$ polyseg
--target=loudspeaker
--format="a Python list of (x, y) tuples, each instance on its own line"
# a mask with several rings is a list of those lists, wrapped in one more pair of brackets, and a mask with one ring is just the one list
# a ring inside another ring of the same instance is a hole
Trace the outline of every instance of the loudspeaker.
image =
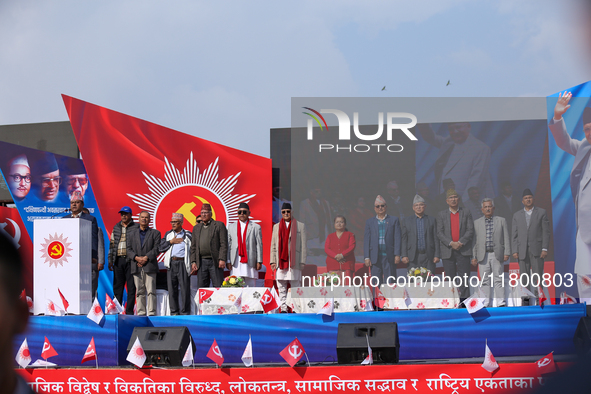
[(578, 355), (582, 356), (588, 353), (591, 348), (591, 317), (581, 317), (577, 326), (573, 339), (574, 345)]
[(135, 327), (131, 336), (130, 342), (128, 343), (127, 352), (129, 353), (136, 339), (139, 339), (147, 358), (145, 364), (149, 365), (170, 366), (182, 366), (182, 361), (190, 342), (192, 345), (194, 355), (196, 348), (190, 333), (187, 327), (182, 326), (180, 327)]
[(397, 323), (341, 323), (338, 325), (337, 346), (337, 358), (339, 364), (359, 364), (368, 356), (368, 341), (372, 350), (374, 363), (397, 363), (399, 359), (399, 352)]

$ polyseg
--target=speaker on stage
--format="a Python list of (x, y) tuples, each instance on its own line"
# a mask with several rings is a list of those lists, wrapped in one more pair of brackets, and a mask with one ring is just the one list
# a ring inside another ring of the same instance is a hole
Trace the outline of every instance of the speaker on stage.
[(374, 363), (397, 363), (399, 359), (399, 347), (397, 323), (341, 323), (338, 325), (337, 346), (337, 356), (339, 364), (359, 364), (368, 356), (368, 341), (372, 350)]
[(588, 353), (591, 348), (591, 317), (581, 317), (580, 319), (574, 335), (573, 342), (578, 355), (582, 356)]
[(128, 345), (127, 350), (128, 354), (136, 339), (139, 339), (147, 358), (145, 364), (149, 365), (168, 366), (182, 366), (182, 360), (190, 343), (192, 344), (194, 355), (196, 348), (194, 342), (187, 327), (183, 326), (179, 327), (135, 327)]

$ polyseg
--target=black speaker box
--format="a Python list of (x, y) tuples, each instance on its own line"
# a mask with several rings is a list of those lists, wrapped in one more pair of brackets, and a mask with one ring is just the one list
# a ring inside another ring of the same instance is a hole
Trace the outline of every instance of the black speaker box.
[(171, 366), (182, 366), (182, 360), (190, 343), (192, 344), (194, 355), (196, 348), (188, 328), (184, 326), (178, 327), (135, 327), (126, 351), (129, 353), (137, 337), (138, 337), (146, 355), (146, 365)]
[(591, 348), (591, 317), (581, 317), (575, 331), (573, 340), (576, 351), (579, 356), (582, 356), (588, 353)]
[(337, 358), (339, 364), (359, 364), (368, 356), (368, 339), (369, 344), (372, 349), (374, 363), (397, 363), (399, 359), (399, 347), (397, 323), (341, 323), (338, 325), (337, 346)]

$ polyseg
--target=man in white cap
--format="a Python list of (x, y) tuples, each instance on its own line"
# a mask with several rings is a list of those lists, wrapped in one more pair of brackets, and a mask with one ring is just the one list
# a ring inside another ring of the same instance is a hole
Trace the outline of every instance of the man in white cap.
[[(160, 243), (160, 253), (165, 253), (164, 258), (164, 265), (167, 269), (167, 283), (168, 287), (170, 311), (171, 315), (189, 315), (191, 312), (191, 297), (190, 276), (197, 270), (192, 268), (190, 261), (190, 250), (192, 239), (192, 232), (183, 229), (184, 216), (180, 213), (172, 213), (171, 224), (172, 229), (166, 232)], [(180, 288), (180, 306), (179, 303), (179, 286)]]
[(16, 201), (20, 201), (26, 197), (30, 190), (31, 186), (31, 173), (29, 164), (26, 155), (22, 154), (10, 160), (10, 167), (7, 182), (13, 196)]
[(440, 261), (440, 248), (437, 236), (436, 219), (425, 214), (426, 206), (425, 200), (418, 194), (414, 196), (413, 207), (414, 215), (406, 217), (401, 220), (402, 241), (401, 254), (403, 263), (408, 264), (408, 268), (428, 268), (432, 274), (435, 275), (436, 264)]
[(377, 216), (371, 218), (366, 221), (364, 240), (364, 261), (366, 266), (370, 267), (372, 277), (378, 277), (378, 287), (391, 276), (396, 279), (396, 266), (400, 263), (401, 247), (401, 230), (399, 221), (397, 217), (388, 215), (386, 201), (382, 196), (378, 195), (374, 203), (374, 208)]
[(249, 220), (250, 214), (249, 206), (245, 203), (241, 203), (238, 208), (238, 221), (229, 224), (228, 229), (228, 262), (227, 267), (231, 271), (231, 275), (239, 276), (243, 278), (247, 287), (255, 287), (258, 276), (258, 272), (262, 266), (263, 257), (262, 234), (260, 225)]
[(289, 281), (292, 288), (301, 286), (301, 269), (306, 262), (307, 252), (306, 243), (307, 239), (306, 228), (304, 224), (294, 219), (292, 215), (292, 208), (290, 203), (284, 203), (281, 210), (282, 218), (280, 222), (274, 225), (272, 234), (271, 247), (270, 266), (272, 270), (276, 271), (276, 278), (282, 313), (287, 313), (286, 296), (287, 298), (287, 284)]

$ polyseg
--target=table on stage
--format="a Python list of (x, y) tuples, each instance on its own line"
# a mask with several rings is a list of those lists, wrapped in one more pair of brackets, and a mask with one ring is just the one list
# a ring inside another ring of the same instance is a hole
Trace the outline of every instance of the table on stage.
[[(400, 286), (394, 286), (382, 285), (381, 291), (386, 299), (383, 309), (387, 310), (410, 309), (451, 309), (456, 307), (460, 300), (457, 289), (447, 281), (431, 288), (431, 282), (417, 282), (416, 287), (413, 281), (412, 285)], [(405, 298), (404, 293), (405, 288), (408, 296)]]
[(371, 304), (373, 299), (370, 288), (363, 286), (358, 287), (354, 286), (333, 287), (332, 291), (330, 286), (322, 287), (317, 287), (301, 287), (291, 288), (286, 299), (286, 304), (292, 308), (293, 312), (298, 313), (317, 313), (329, 300), (334, 299), (334, 312), (352, 312), (372, 310)]

